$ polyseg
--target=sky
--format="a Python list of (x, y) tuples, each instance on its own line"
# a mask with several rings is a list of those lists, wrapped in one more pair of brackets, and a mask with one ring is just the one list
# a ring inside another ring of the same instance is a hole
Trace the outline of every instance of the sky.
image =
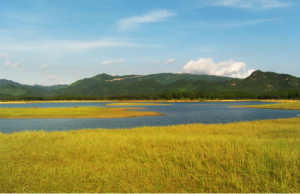
[(114, 75), (144, 75), (160, 73), (188, 73), (213, 75), (244, 78), (250, 75), (255, 70), (269, 71), (290, 74), (300, 78), (300, 0), (125, 0), (6, 0), (0, 0), (0, 79), (6, 79), (29, 85), (37, 84), (42, 85), (70, 84), (80, 79), (91, 77), (103, 73)]

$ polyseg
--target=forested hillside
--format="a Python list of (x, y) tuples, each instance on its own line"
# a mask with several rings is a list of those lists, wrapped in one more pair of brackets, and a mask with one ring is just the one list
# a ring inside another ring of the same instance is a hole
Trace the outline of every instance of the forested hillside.
[[(211, 98), (208, 96), (216, 96), (212, 98), (218, 98), (218, 94), (223, 98), (252, 98), (292, 98), (296, 98), (300, 89), (300, 78), (295, 77), (287, 74), (279, 74), (272, 72), (263, 72), (258, 70), (252, 73), (249, 77), (242, 79), (204, 75), (188, 74), (175, 74), (167, 73), (148, 75), (137, 75), (115, 76), (104, 74), (100, 74), (90, 78), (79, 80), (69, 85), (44, 86), (38, 85), (30, 86), (21, 84), (7, 80), (0, 80), (0, 99), (6, 99), (18, 97), (18, 99), (34, 97), (35, 99), (39, 97), (51, 99), (58, 97), (82, 96), (97, 98), (107, 97), (114, 98), (118, 96), (123, 98), (127, 96), (136, 97), (143, 95), (150, 99), (165, 98), (169, 99), (169, 97), (178, 99), (180, 94), (184, 98)], [(168, 94), (166, 98), (165, 94)]]

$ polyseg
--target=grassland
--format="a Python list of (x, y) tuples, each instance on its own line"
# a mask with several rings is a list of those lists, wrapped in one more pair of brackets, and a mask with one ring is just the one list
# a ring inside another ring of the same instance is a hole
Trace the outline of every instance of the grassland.
[(157, 102), (158, 103), (137, 103), (131, 102), (133, 103), (116, 103), (106, 104), (106, 106), (149, 106), (164, 105), (173, 105), (171, 104), (165, 104)]
[(12, 119), (23, 118), (27, 119), (28, 118), (114, 118), (133, 117), (148, 116), (152, 116), (163, 115), (157, 112), (147, 111), (126, 111), (131, 109), (129, 108), (114, 108), (92, 107), (80, 107), (76, 108), (0, 108), (0, 118), (7, 118)]
[(254, 108), (258, 108), (275, 109), (281, 109), (296, 110), (300, 110), (300, 102), (298, 101), (294, 101), (290, 102), (286, 102), (273, 104), (257, 105), (243, 105), (233, 106), (235, 107), (239, 107)]
[(41, 193), (48, 192), (52, 193), (61, 192), (77, 193), (82, 192), (92, 193), (105, 192), (146, 192), (150, 193), (157, 192), (224, 192), (274, 192), (279, 193), (300, 192), (300, 119), (290, 119), (258, 121), (226, 124), (210, 125), (198, 124), (161, 127), (148, 127), (120, 130), (93, 130), (89, 129), (65, 132), (27, 132), (8, 134), (0, 134), (0, 192), (28, 192)]

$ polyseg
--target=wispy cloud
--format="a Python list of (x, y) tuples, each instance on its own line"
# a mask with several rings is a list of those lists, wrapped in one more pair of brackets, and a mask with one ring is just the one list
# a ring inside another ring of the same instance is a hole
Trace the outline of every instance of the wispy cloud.
[(165, 63), (166, 64), (170, 64), (175, 62), (175, 59), (173, 57), (172, 59), (168, 59)]
[(120, 59), (115, 61), (113, 60), (108, 60), (101, 63), (101, 66), (104, 66), (109, 68), (113, 66), (109, 65), (112, 64), (116, 62), (117, 63), (122, 63), (125, 61), (122, 59)]
[(102, 61), (101, 66), (110, 67), (112, 66), (108, 65), (114, 63), (114, 61), (113, 61), (108, 60), (103, 62)]
[(292, 5), (293, 4), (286, 2), (288, 1), (276, 0), (209, 0), (211, 1), (204, 0), (200, 0), (204, 5), (211, 6), (234, 7), (232, 8), (256, 9), (266, 9), (279, 8), (288, 7)]
[(115, 40), (105, 41), (105, 40), (103, 41), (66, 41), (64, 42), (65, 46), (64, 48), (70, 50), (83, 50), (100, 48), (107, 47), (131, 47), (140, 46), (140, 45), (130, 42), (126, 40), (122, 41), (123, 40), (113, 41)]
[(165, 19), (171, 17), (175, 15), (177, 13), (167, 10), (157, 10), (141, 16), (135, 16), (128, 18), (120, 20), (118, 23), (120, 27), (120, 30), (124, 30), (123, 31), (132, 29), (136, 27), (140, 24), (143, 23), (152, 22), (156, 22), (165, 21)]
[(60, 81), (60, 78), (52, 74), (48, 75), (47, 74), (46, 78), (52, 81), (56, 81), (56, 82)]
[(221, 23), (211, 23), (211, 27), (222, 28), (231, 28), (243, 26), (247, 26), (254, 25), (262, 23), (269, 22), (274, 20), (276, 19), (258, 19), (260, 20), (244, 21), (229, 21)]
[(47, 67), (47, 65), (45, 64), (39, 67), (41, 69), (46, 69)]
[(11, 19), (18, 20), (24, 22), (33, 23), (37, 23), (41, 20), (38, 19), (41, 17), (36, 14), (31, 13), (29, 14), (11, 13), (5, 12), (7, 13), (3, 13), (4, 16)]
[(161, 62), (158, 60), (156, 61), (154, 61), (153, 64), (157, 64)]
[(0, 58), (10, 57), (9, 56), (9, 55), (4, 53), (0, 53)]
[(114, 47), (136, 47), (143, 46), (143, 45), (136, 43), (129, 39), (118, 39), (110, 38), (112, 39), (107, 39), (92, 41), (71, 41), (63, 40), (43, 41), (39, 41), (27, 43), (9, 43), (0, 45), (0, 49), (23, 51), (43, 51), (47, 50), (54, 51), (52, 50), (59, 51), (76, 51), (89, 50), (101, 48)]
[(22, 64), (19, 62), (13, 63), (9, 61), (7, 61), (2, 65), (5, 66), (15, 69), (19, 70), (23, 70), (21, 67)]
[(222, 28), (220, 29), (229, 28), (233, 28), (245, 26), (252, 26), (265, 23), (274, 21), (279, 19), (273, 18), (269, 18), (267, 19), (262, 19), (243, 21), (235, 20), (237, 21), (225, 21), (219, 22), (205, 21), (201, 22), (187, 23), (188, 24), (178, 26), (178, 28)]

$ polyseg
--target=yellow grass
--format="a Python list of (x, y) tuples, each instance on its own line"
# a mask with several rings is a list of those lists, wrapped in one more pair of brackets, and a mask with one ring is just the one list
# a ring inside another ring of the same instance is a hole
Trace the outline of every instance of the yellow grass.
[(271, 192), (300, 192), (300, 119), (271, 120), (212, 125), (197, 124), (162, 127), (148, 127), (120, 130), (89, 130), (89, 129), (65, 132), (26, 132), (10, 134), (0, 134), (0, 192), (24, 192), (45, 193), (68, 192), (72, 193), (83, 192), (93, 193), (104, 192), (179, 192)]
[(257, 105), (238, 105), (233, 107), (239, 107), (254, 108), (258, 108), (275, 109), (281, 109), (296, 110), (300, 110), (300, 102), (298, 101), (293, 101), (289, 102), (286, 102), (273, 104)]
[(131, 117), (150, 116), (163, 115), (157, 112), (147, 111), (127, 111), (131, 108), (114, 108), (92, 107), (79, 107), (77, 108), (0, 108), (0, 118), (8, 118), (12, 119), (23, 118), (76, 118), (114, 118)]

